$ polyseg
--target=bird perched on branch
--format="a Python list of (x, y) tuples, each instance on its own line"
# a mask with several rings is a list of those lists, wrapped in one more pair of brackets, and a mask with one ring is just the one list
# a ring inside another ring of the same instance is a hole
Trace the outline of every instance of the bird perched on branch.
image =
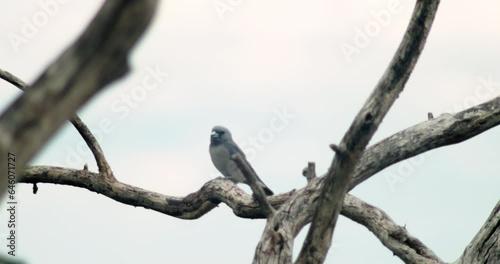
[[(246, 158), (243, 152), (233, 140), (230, 132), (227, 128), (220, 126), (216, 126), (212, 129), (209, 150), (212, 161), (214, 165), (223, 175), (225, 177), (236, 183), (243, 183), (248, 184), (244, 176), (236, 164), (231, 158), (232, 155), (239, 154), (242, 158)], [(256, 181), (263, 189), (266, 195), (273, 195), (273, 193), (263, 182), (257, 175), (256, 177)]]

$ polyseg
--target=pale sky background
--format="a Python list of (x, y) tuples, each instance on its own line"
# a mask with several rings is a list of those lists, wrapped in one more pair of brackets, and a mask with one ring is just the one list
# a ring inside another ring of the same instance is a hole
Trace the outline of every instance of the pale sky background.
[[(301, 171), (308, 161), (316, 161), (318, 173), (325, 173), (333, 155), (327, 144), (338, 142), (385, 69), (400, 41), (416, 1), (284, 1), (242, 0), (231, 10), (219, 16), (214, 7), (216, 1), (173, 0), (162, 1), (152, 25), (132, 53), (130, 74), (96, 96), (79, 111), (80, 116), (96, 134), (118, 180), (156, 192), (181, 196), (197, 190), (207, 181), (218, 176), (208, 155), (209, 133), (214, 124), (227, 126), (249, 157), (258, 174), (276, 194), (305, 186)], [(39, 184), (39, 194), (33, 195), (31, 185), (18, 184), (18, 257), (30, 263), (250, 263), (266, 221), (237, 218), (225, 204), (195, 221), (181, 220), (149, 210), (125, 205), (87, 190), (73, 187)], [(455, 261), (482, 225), (500, 197), (499, 127), (462, 144), (442, 148), (386, 169), (355, 189), (351, 193), (382, 209), (438, 254), (444, 261)], [(455, 112), (500, 95), (500, 1), (461, 1), (443, 1), (426, 47), (404, 91), (383, 122), (372, 143), (427, 119), (427, 113)], [(0, 67), (31, 83), (82, 31), (104, 1), (70, 1), (46, 9), (36, 1), (3, 1), (0, 16)], [(326, 263), (402, 263), (364, 227), (341, 216)], [(66, 123), (30, 164), (82, 168), (87, 162), (91, 170), (97, 171), (95, 162), (75, 129)], [(369, 42), (348, 58), (342, 52), (341, 45), (354, 45), (355, 32), (364, 31), (369, 25)], [(14, 86), (0, 80), (0, 111), (21, 94)], [(0, 208), (0, 254), (6, 254), (6, 205), (3, 199)], [(377, 22), (373, 15), (392, 3), (398, 7), (386, 23)], [(143, 79), (157, 77), (156, 89), (147, 90), (140, 86)], [(36, 33), (24, 36), (21, 29), (37, 18)], [(272, 123), (284, 109), (291, 116), (277, 128)], [(25, 43), (13, 44), (8, 39), (15, 34), (25, 38)], [(305, 233), (304, 229), (295, 243), (295, 253), (299, 252)], [(480, 80), (497, 82), (487, 89)], [(168, 73), (168, 77), (151, 74), (153, 70)], [(390, 184), (389, 177), (398, 177), (399, 182)], [(250, 144), (251, 138), (257, 138), (258, 147)], [(99, 128), (102, 121), (111, 127)], [(123, 100), (131, 97), (129, 105)]]

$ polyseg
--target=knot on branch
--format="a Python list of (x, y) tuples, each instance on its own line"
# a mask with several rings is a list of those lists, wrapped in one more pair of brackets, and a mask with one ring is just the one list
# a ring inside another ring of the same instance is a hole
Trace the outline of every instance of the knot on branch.
[(308, 162), (308, 166), (306, 167), (302, 170), (302, 174), (307, 180), (307, 181), (308, 186), (317, 175), (315, 169), (315, 163), (313, 162)]

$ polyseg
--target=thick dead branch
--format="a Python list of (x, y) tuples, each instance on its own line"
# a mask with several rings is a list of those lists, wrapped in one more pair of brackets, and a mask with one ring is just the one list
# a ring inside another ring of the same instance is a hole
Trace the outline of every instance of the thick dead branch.
[[(78, 40), (70, 47), (51, 65), (45, 71), (26, 92), (15, 101), (0, 117), (0, 158), (5, 161), (9, 152), (16, 155), (16, 170), (22, 169), (25, 165), (72, 113), (102, 88), (111, 82), (121, 77), (128, 71), (127, 58), (129, 51), (145, 30), (151, 19), (157, 3), (155, 0), (139, 1), (111, 0), (105, 2), (102, 8)], [(7, 174), (3, 173), (0, 182), (0, 195), (6, 190)], [(0, 171), (7, 172), (7, 162), (0, 162)]]
[(341, 152), (336, 154), (328, 171), (311, 225), (296, 263), (323, 263), (330, 246), (337, 219), (350, 183), (351, 175), (363, 152), (380, 124), (394, 102), (402, 91), (424, 47), (438, 8), (439, 1), (433, 0), (423, 0), (417, 2), (408, 27), (401, 43), (385, 73), (347, 131), (339, 145)]
[[(416, 125), (383, 140), (366, 150), (355, 171), (350, 186), (350, 190), (383, 169), (402, 160), (412, 157), (429, 150), (467, 140), (487, 130), (500, 124), (500, 96), (490, 101), (454, 115), (444, 114), (432, 120)], [(53, 183), (85, 188), (129, 205), (140, 206), (183, 219), (190, 219), (200, 217), (215, 207), (218, 202), (211, 207), (202, 206), (202, 202), (197, 201), (188, 205), (178, 201), (189, 198), (199, 196), (212, 201), (219, 201), (218, 198), (232, 208), (236, 215), (245, 218), (265, 218), (265, 214), (260, 206), (252, 201), (249, 196), (242, 196), (243, 200), (222, 199), (223, 195), (219, 194), (196, 194), (203, 190), (200, 190), (183, 198), (176, 197), (166, 206), (164, 202), (169, 196), (162, 195), (160, 199), (150, 199), (156, 195), (146, 195), (136, 201), (128, 199), (126, 193), (113, 193), (113, 189), (102, 192), (92, 181), (98, 181), (99, 174), (83, 170), (78, 170), (55, 167), (37, 166), (26, 169), (20, 182), (31, 183)], [(205, 184), (202, 189), (218, 189), (222, 192), (231, 192), (231, 188), (239, 189), (233, 184), (228, 188), (224, 187), (224, 181), (216, 179)], [(269, 197), (270, 204), (276, 209), (291, 198), (294, 191)], [(325, 177), (314, 178), (311, 185), (297, 191), (297, 192), (306, 191), (310, 193), (318, 192)], [(127, 185), (125, 189), (130, 188), (135, 192), (148, 193), (149, 191)], [(317, 199), (311, 199), (306, 202), (315, 203)], [(175, 208), (164, 208), (170, 206), (175, 203)]]
[[(33, 167), (26, 170), (22, 182), (31, 183), (53, 183), (81, 187), (104, 195), (117, 201), (134, 206), (139, 206), (182, 219), (194, 219), (202, 216), (214, 208), (221, 202), (226, 203), (237, 216), (245, 218), (265, 218), (265, 212), (253, 199), (230, 182), (222, 179), (217, 179), (207, 182), (200, 190), (185, 197), (173, 197), (160, 194), (117, 182), (107, 183), (101, 181), (98, 174), (82, 170), (76, 170), (53, 167)], [(350, 185), (351, 189), (384, 168), (400, 161), (417, 155), (428, 150), (464, 141), (500, 124), (500, 96), (490, 101), (456, 114), (444, 114), (432, 120), (416, 125), (385, 139), (366, 150), (356, 169)], [(292, 256), (285, 251), (291, 252), (293, 245), (293, 239), (307, 223), (311, 222), (311, 216), (314, 211), (324, 177), (320, 177), (313, 180), (307, 187), (294, 191), (269, 197), (269, 201), (272, 206), (288, 212), (288, 214), (278, 214), (273, 221), (275, 226), (267, 225), (266, 230), (273, 238), (283, 243), (276, 243), (272, 240), (259, 244), (260, 258), (279, 259), (283, 261)], [(342, 214), (349, 216), (346, 212), (351, 206), (345, 198)], [(491, 248), (492, 254), (499, 254), (498, 249)], [(498, 224), (495, 229), (497, 233), (500, 228)], [(280, 250), (279, 254), (272, 253)], [(488, 223), (495, 223), (488, 219)]]
[[(70, 120), (71, 122), (80, 134), (93, 154), (96, 160), (97, 165), (100, 173), (109, 180), (115, 180), (110, 167), (99, 144), (91, 132), (82, 120), (75, 114)], [(0, 69), (0, 78), (5, 80), (23, 91), (28, 88), (27, 84), (19, 78), (7, 71)]]
[(500, 263), (500, 201), (499, 201), (482, 227), (465, 250), (463, 254), (455, 263), (456, 264), (481, 263), (488, 264), (496, 264)]
[[(111, 182), (102, 180), (99, 174), (84, 170), (66, 169), (66, 168), (42, 166), (34, 166), (26, 169), (20, 182), (29, 183), (48, 183), (66, 185), (84, 188), (91, 191), (101, 194), (122, 203), (134, 206), (139, 206), (182, 219), (197, 219), (216, 207), (219, 203), (224, 202), (231, 208), (236, 215), (247, 218), (265, 218), (266, 212), (254, 199), (239, 188), (233, 183), (222, 178), (218, 178), (210, 181), (203, 185), (201, 189), (184, 197), (180, 197), (168, 196), (136, 187), (116, 181)], [(272, 206), (277, 207), (284, 203), (291, 195), (294, 191), (270, 197), (269, 201)]]
[(294, 239), (305, 225), (311, 221), (314, 212), (316, 208), (316, 202), (320, 194), (320, 189), (323, 183), (317, 178), (309, 183), (306, 187), (299, 190), (294, 194), (280, 207), (278, 211), (283, 211), (288, 213), (276, 213), (274, 218), (268, 220), (264, 232), (264, 234), (257, 246), (254, 257), (254, 263), (292, 263), (292, 252), (294, 243)]
[[(382, 243), (397, 256), (401, 258), (405, 263), (415, 263), (432, 264), (445, 263), (437, 257), (435, 253), (426, 246), (418, 239), (410, 235), (406, 229), (397, 225), (388, 215), (381, 210), (368, 204), (360, 199), (348, 194), (345, 198), (341, 214), (354, 221), (363, 225), (373, 232)], [(291, 254), (287, 254), (292, 251), (294, 239), (300, 231), (302, 227), (311, 221), (315, 206), (314, 200), (318, 199), (319, 193), (317, 190), (321, 187), (320, 181), (314, 181), (312, 185), (298, 191), (297, 194), (292, 196), (291, 200), (287, 201), (280, 209), (287, 211), (287, 214), (276, 214), (275, 226), (267, 225), (265, 232), (270, 234), (273, 243), (266, 241), (259, 243), (257, 252), (254, 257), (255, 261), (262, 263), (287, 263), (291, 262)]]
[(384, 211), (365, 202), (360, 199), (348, 194), (345, 198), (342, 210), (342, 214), (352, 220), (366, 227), (391, 251), (407, 264), (433, 264), (444, 263), (435, 253), (424, 245), (421, 241), (409, 234), (405, 227), (402, 227), (396, 224)]
[(255, 172), (248, 163), (242, 156), (238, 154), (234, 154), (231, 158), (236, 164), (240, 170), (251, 188), (254, 195), (259, 204), (264, 208), (265, 214), (268, 218), (274, 216), (274, 210), (272, 206), (268, 203), (267, 197), (262, 187), (257, 184), (257, 176)]
[(494, 127), (500, 124), (500, 96), (489, 101), (455, 114), (443, 114), (428, 121), (421, 123), (397, 133), (375, 144), (366, 150), (354, 172), (349, 189), (350, 190), (377, 173), (393, 164), (433, 149), (462, 142)]

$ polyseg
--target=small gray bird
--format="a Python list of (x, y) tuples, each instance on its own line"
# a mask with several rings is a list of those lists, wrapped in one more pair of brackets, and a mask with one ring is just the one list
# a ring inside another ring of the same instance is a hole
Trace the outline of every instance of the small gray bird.
[[(246, 158), (243, 152), (236, 144), (233, 140), (230, 132), (227, 128), (220, 126), (216, 126), (212, 129), (209, 150), (213, 164), (223, 175), (225, 177), (236, 183), (246, 183), (246, 180), (242, 173), (236, 164), (231, 158), (232, 155), (237, 153), (241, 155), (242, 158)], [(257, 175), (256, 181), (263, 189), (266, 195), (272, 195), (274, 194), (263, 182)]]

